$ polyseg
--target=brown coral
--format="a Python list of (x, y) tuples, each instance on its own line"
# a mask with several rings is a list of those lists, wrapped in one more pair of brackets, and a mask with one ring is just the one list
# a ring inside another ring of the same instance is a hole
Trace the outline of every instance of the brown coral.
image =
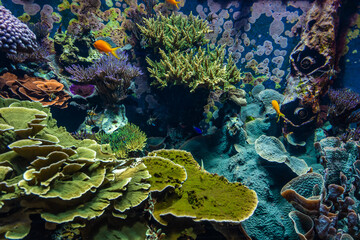
[(26, 75), (22, 78), (20, 78), (15, 75), (8, 72), (0, 76), (0, 96), (4, 98), (16, 98), (24, 100), (29, 100), (39, 102), (44, 106), (56, 106), (62, 108), (67, 107), (67, 100), (71, 98), (67, 93), (63, 91), (63, 85), (55, 80), (48, 80), (38, 77), (31, 77)]

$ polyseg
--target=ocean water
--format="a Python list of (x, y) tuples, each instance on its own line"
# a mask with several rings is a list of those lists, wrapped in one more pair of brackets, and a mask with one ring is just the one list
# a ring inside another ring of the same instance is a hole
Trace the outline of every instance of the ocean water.
[(0, 0), (0, 239), (100, 239), (184, 239), (211, 240), (234, 239), (273, 240), (318, 239), (323, 240), (360, 239), (360, 166), (359, 151), (360, 129), (360, 86), (357, 79), (360, 73), (360, 2), (356, 0), (263, 0), (247, 1), (213, 0)]

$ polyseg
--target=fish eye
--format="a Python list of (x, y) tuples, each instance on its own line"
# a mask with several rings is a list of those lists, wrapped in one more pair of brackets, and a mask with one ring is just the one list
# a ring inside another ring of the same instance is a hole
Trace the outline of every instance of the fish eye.
[(305, 108), (299, 107), (294, 110), (294, 115), (300, 118), (300, 119), (304, 119), (308, 116), (308, 112)]
[(300, 64), (303, 69), (309, 69), (312, 65), (316, 63), (315, 59), (309, 56), (306, 57), (302, 60), (301, 60)]

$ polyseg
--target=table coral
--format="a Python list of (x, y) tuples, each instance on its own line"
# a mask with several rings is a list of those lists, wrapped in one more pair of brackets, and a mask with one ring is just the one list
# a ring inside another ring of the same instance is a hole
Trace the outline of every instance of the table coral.
[(63, 84), (62, 84), (55, 80), (47, 80), (42, 78), (36, 77), (31, 77), (26, 75), (22, 78), (19, 78), (15, 75), (11, 73), (4, 73), (0, 78), (0, 97), (6, 98), (13, 97), (26, 100), (39, 101), (42, 105), (47, 106), (56, 106), (62, 108), (67, 107), (67, 100), (71, 99), (67, 93), (63, 91)]
[(278, 138), (270, 136), (262, 135), (255, 142), (255, 149), (258, 154), (263, 158), (269, 161), (273, 162), (284, 163), (291, 168), (292, 171), (298, 175), (301, 175), (305, 173), (310, 169), (304, 160), (290, 155), (286, 150), (283, 144)]
[(200, 221), (235, 222), (240, 222), (250, 217), (253, 213), (257, 205), (257, 194), (243, 185), (238, 183), (230, 183), (223, 177), (200, 170), (200, 166), (194, 159), (190, 153), (180, 150), (157, 150), (148, 155), (153, 156), (166, 158), (185, 167), (187, 174), (187, 180), (183, 183), (181, 188), (175, 190), (172, 194), (168, 194), (165, 200), (156, 202), (154, 212), (152, 213), (156, 220), (163, 224), (167, 224), (162, 216), (170, 215), (178, 217), (185, 217), (192, 218), (196, 221)]

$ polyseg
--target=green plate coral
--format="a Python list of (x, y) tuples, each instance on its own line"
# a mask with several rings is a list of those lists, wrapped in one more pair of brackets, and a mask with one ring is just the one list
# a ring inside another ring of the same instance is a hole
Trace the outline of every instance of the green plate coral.
[(166, 158), (176, 163), (185, 167), (188, 176), (186, 181), (182, 184), (181, 188), (177, 188), (174, 192), (167, 195), (164, 200), (157, 200), (153, 214), (156, 220), (165, 225), (168, 223), (161, 216), (171, 215), (177, 217), (186, 217), (194, 219), (196, 221), (236, 222), (244, 221), (252, 215), (256, 208), (258, 201), (255, 191), (249, 189), (245, 186), (239, 183), (230, 183), (224, 177), (201, 170), (199, 165), (189, 152), (178, 150), (160, 150), (149, 153), (149, 156), (154, 156)]

